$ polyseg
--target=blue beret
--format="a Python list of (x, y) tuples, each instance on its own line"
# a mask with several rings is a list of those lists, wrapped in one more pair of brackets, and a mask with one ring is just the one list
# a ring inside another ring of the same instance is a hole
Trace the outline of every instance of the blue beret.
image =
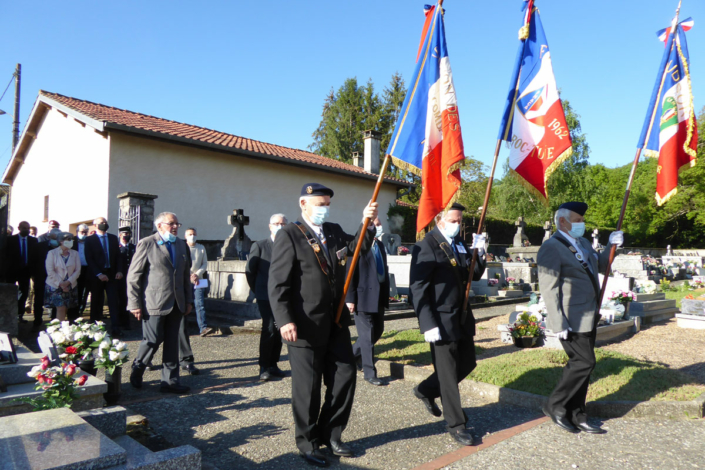
[(447, 210), (452, 210), (465, 211), (466, 209), (464, 206), (458, 203), (453, 203), (449, 209)]
[(580, 215), (584, 216), (588, 208), (588, 204), (581, 202), (567, 202), (560, 205), (558, 209), (567, 209)]
[(317, 183), (308, 183), (303, 185), (301, 192), (301, 196), (328, 196), (332, 197), (335, 195), (333, 190), (322, 185)]

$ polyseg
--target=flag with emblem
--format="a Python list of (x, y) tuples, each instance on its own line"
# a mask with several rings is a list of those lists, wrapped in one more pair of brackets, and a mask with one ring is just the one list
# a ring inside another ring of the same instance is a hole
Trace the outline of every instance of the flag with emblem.
[(516, 63), (511, 81), (498, 138), (506, 142), (510, 150), (509, 159), (510, 172), (519, 178), (522, 184), (545, 203), (549, 202), (546, 187), (550, 174), (572, 153), (572, 143), (564, 112), (557, 88), (552, 66), (551, 55), (538, 10), (533, 0), (525, 0), (523, 6), (523, 24), (519, 31), (520, 46)]
[(422, 189), (417, 220), (417, 232), (422, 232), (435, 216), (452, 204), (461, 185), (460, 167), (465, 159), (455, 91), (446, 42), (442, 7), (438, 4), (425, 6), (424, 13), (426, 17), (416, 58), (416, 67), (387, 152), (394, 164), (422, 177)]
[(677, 193), (678, 177), (679, 172), (696, 165), (698, 135), (691, 88), (689, 56), (686, 41), (685, 30), (692, 28), (692, 20), (689, 19), (677, 25), (675, 20), (666, 39), (666, 47), (640, 138), (638, 148), (642, 148), (646, 156), (658, 158), (656, 192), (655, 196), (658, 206), (662, 205)]

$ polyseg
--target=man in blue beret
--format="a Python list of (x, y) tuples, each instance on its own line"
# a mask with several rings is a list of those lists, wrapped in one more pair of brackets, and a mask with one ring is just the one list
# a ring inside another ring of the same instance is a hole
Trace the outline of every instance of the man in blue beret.
[(537, 258), (540, 291), (545, 302), (547, 311), (547, 328), (556, 333), (569, 358), (561, 378), (551, 395), (543, 411), (561, 428), (572, 433), (584, 432), (602, 435), (606, 430), (587, 423), (586, 400), (590, 375), (596, 364), (594, 351), (597, 324), (600, 318), (598, 302), (600, 289), (598, 272), (605, 273), (612, 244), (620, 247), (623, 243), (623, 231), (611, 232), (608, 244), (600, 255), (593, 249), (590, 242), (583, 237), (585, 230), (584, 216), (588, 208), (587, 204), (580, 202), (568, 202), (561, 205), (553, 217), (558, 231), (540, 247)]
[[(363, 236), (362, 253), (369, 252), (375, 235), (374, 225), (370, 225), (364, 234), (361, 226), (356, 235), (348, 235), (338, 224), (326, 222), (329, 217), (333, 190), (317, 183), (308, 183), (303, 186), (299, 200), (301, 215), (296, 222), (290, 223), (280, 229), (274, 241), (269, 272), (268, 293), (272, 311), (283, 341), (287, 345), (292, 377), (292, 406), (294, 418), (296, 443), (301, 455), (309, 465), (328, 466), (327, 457), (318, 448), (326, 444), (335, 456), (353, 457), (353, 450), (340, 440), (352, 410), (357, 372), (349, 328), (351, 323), (350, 312), (344, 308), (338, 326), (334, 321), (344, 288), (347, 258), (353, 254), (359, 237)], [(378, 212), (376, 203), (371, 203), (362, 211), (363, 218), (376, 219)], [(321, 379), (326, 386), (325, 400), (321, 407)]]

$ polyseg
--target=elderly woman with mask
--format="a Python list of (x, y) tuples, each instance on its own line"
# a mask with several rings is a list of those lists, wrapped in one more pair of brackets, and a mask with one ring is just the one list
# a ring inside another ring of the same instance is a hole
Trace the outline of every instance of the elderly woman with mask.
[(78, 301), (77, 294), (77, 281), (81, 271), (81, 264), (78, 252), (72, 249), (74, 241), (74, 235), (65, 231), (57, 235), (58, 247), (48, 252), (45, 264), (47, 273), (45, 292), (44, 298), (46, 307), (57, 307), (57, 318), (61, 321), (65, 321), (67, 316), (67, 310), (76, 306)]

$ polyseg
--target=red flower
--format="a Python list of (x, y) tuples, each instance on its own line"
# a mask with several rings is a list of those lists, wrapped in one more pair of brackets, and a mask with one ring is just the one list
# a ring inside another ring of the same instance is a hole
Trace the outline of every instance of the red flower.
[(48, 377), (46, 377), (46, 383), (49, 385), (53, 384), (54, 380), (52, 378)]
[(47, 356), (44, 356), (41, 360), (41, 366), (42, 370), (46, 370), (49, 368), (50, 364), (50, 362)]
[(40, 384), (45, 382), (46, 380), (46, 376), (43, 374), (39, 374), (37, 377), (37, 382), (40, 383)]
[(82, 376), (78, 378), (76, 382), (78, 386), (82, 386), (86, 383), (87, 379), (87, 375), (82, 375)]
[(70, 346), (66, 348), (65, 351), (67, 354), (76, 354), (77, 352), (77, 351), (76, 347), (72, 346)]
[(68, 376), (74, 375), (76, 371), (76, 366), (73, 364), (69, 364), (65, 369)]

